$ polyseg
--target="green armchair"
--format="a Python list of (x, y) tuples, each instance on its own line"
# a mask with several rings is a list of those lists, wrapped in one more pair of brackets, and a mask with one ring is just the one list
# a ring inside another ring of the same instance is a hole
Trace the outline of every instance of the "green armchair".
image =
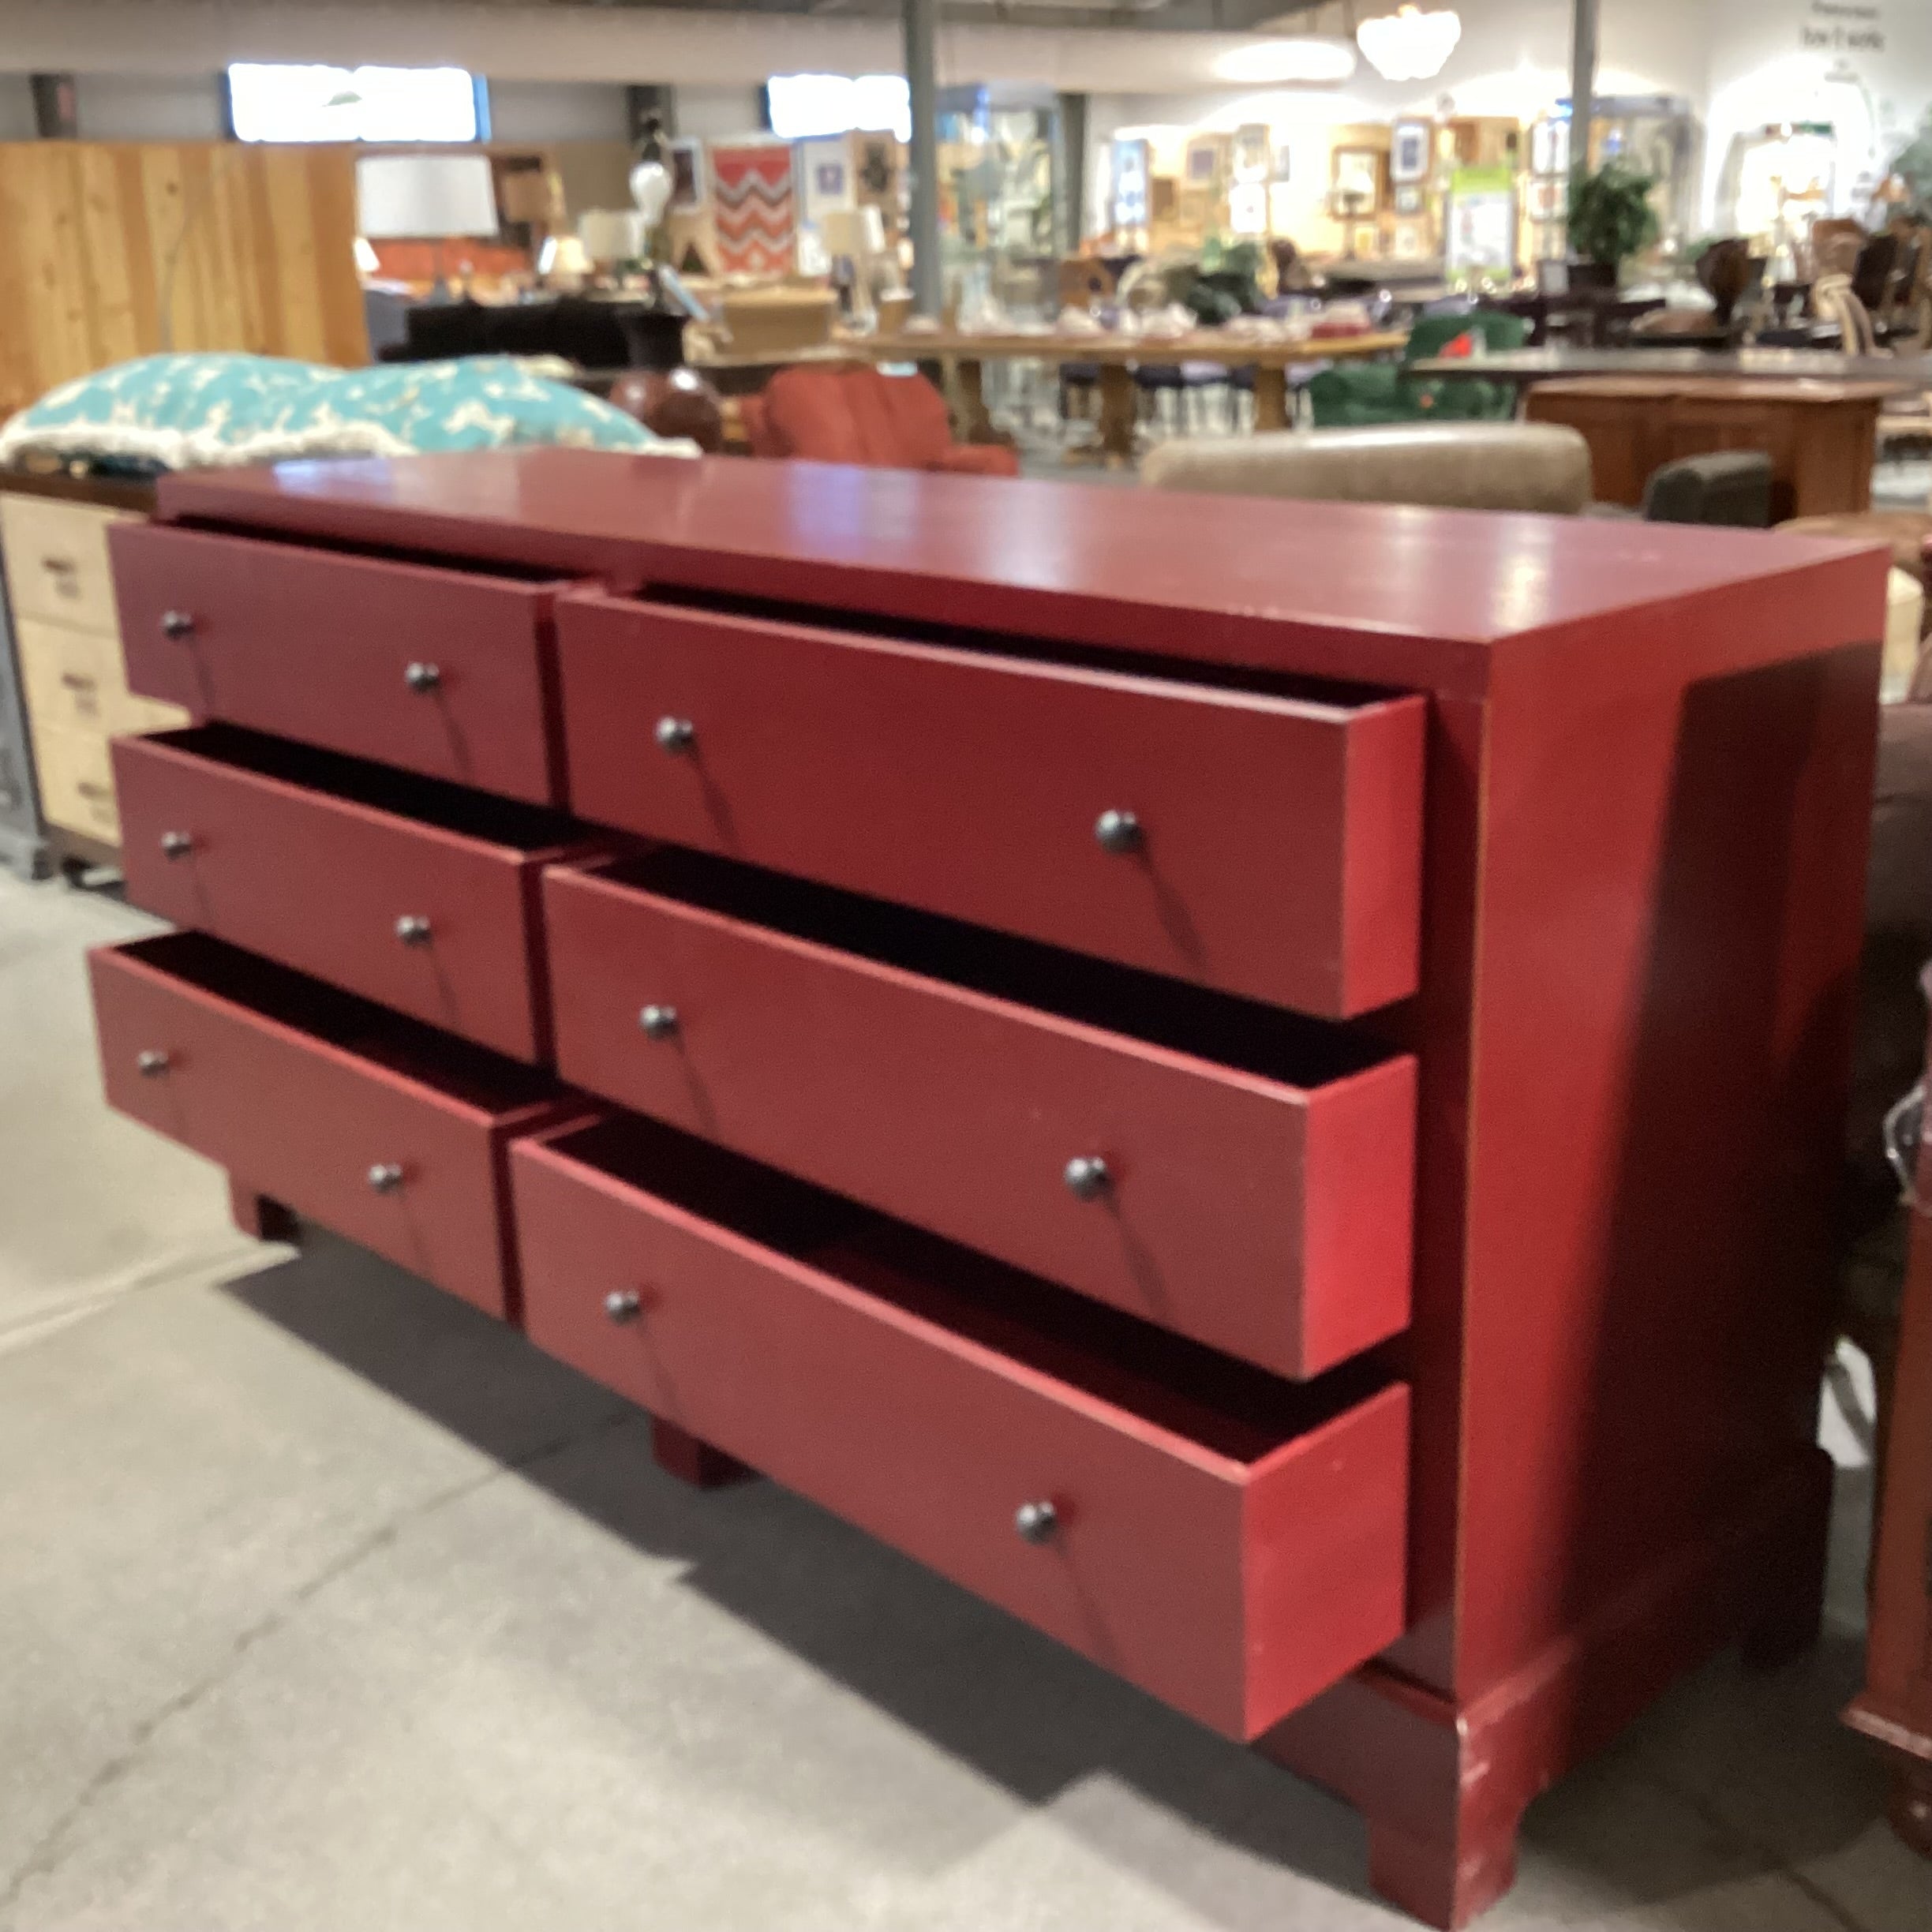
[(1439, 355), (1450, 343), (1465, 334), (1479, 336), (1490, 351), (1500, 353), (1522, 347), (1528, 328), (1522, 318), (1499, 311), (1478, 310), (1460, 315), (1423, 316), (1417, 320), (1400, 363), (1357, 363), (1336, 365), (1315, 376), (1309, 388), (1317, 428), (1353, 427), (1438, 421), (1510, 421), (1515, 414), (1516, 391), (1511, 384), (1463, 379), (1446, 381), (1417, 378), (1410, 373), (1411, 365)]

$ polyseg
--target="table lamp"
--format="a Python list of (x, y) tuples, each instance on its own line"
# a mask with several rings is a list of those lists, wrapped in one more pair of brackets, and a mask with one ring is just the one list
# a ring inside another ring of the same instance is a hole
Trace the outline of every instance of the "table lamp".
[(446, 301), (452, 298), (444, 272), (443, 245), (451, 239), (493, 238), (500, 231), (492, 170), (487, 155), (416, 154), (365, 157), (358, 161), (358, 233), (368, 238), (427, 239), (436, 243), (432, 301)]

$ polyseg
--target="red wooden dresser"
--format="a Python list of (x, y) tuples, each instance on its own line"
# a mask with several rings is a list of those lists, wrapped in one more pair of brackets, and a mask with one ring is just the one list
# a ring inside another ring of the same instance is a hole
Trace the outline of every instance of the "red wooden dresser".
[(118, 748), (130, 894), (189, 930), (95, 959), (105, 1076), (114, 1103), (227, 1166), (247, 1225), (313, 1215), (505, 1318), (652, 1412), (661, 1458), (694, 1481), (763, 1470), (1213, 1727), (1342, 1792), (1367, 1814), (1374, 1885), (1426, 1920), (1460, 1924), (1507, 1886), (1524, 1805), (1699, 1658), (1736, 1635), (1774, 1657), (1816, 1627), (1829, 1472), (1810, 1441), (1831, 1284), (1826, 1256), (1860, 919), (1883, 604), (1881, 553), (1724, 531), (1179, 496), (823, 467), (532, 452), (171, 478), (156, 522), (114, 536), (132, 687), (189, 709), (196, 726)]

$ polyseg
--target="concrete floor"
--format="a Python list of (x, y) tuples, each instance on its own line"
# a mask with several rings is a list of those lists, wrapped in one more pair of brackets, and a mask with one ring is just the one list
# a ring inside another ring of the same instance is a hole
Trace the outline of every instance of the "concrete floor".
[[(80, 952), (148, 923), (107, 898), (0, 879), (0, 1932), (1331, 1932), (1406, 1923), (1364, 1896), (1365, 1834), (1346, 1808), (1207, 1733), (768, 1484), (696, 1496), (654, 1470), (637, 1414), (470, 1310), (324, 1235), (297, 1255), (234, 1236), (216, 1172), (107, 1113), (98, 1101)], [(1720, 1660), (1529, 1814), (1521, 1884), (1487, 1925), (1757, 1932), (1927, 1932), (1932, 1876), (1884, 1826), (1881, 1769), (1834, 1719), (1856, 1676), (1865, 1472), (1848, 1447), (1833, 1634), (1810, 1661), (1762, 1678)]]

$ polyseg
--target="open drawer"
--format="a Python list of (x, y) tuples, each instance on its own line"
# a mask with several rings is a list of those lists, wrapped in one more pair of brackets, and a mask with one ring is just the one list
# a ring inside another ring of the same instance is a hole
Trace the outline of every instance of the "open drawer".
[(1324, 1017), (1350, 1017), (1409, 995), (1418, 984), (1425, 700), (1413, 695), (1287, 692), (1264, 674), (1221, 682), (1198, 666), (1166, 675), (1087, 666), (988, 638), (966, 647), (833, 629), (837, 619), (713, 610), (578, 590), (558, 599), (558, 648), (572, 807), (591, 820)]
[(545, 862), (590, 849), (579, 828), (561, 814), (219, 724), (115, 742), (112, 752), (122, 821), (125, 874), (133, 902), (178, 924), (207, 932), (508, 1054), (537, 1061), (549, 1056), (549, 1019), (540, 923), (538, 877)]
[(583, 1110), (538, 1073), (197, 934), (178, 933), (93, 952), (89, 960), (107, 1098), (119, 1110), (219, 1163), (249, 1189), (272, 1197), (500, 1317), (515, 1313), (515, 1260), (508, 1219), (505, 1150), (510, 1138)]
[(572, 1083), (1285, 1376), (1314, 1375), (1400, 1331), (1410, 1319), (1416, 1064), (1334, 1025), (763, 871), (665, 847), (606, 864), (551, 868), (543, 880), (560, 1072)]
[(1403, 1625), (1409, 1392), (1365, 1364), (1309, 1385), (1280, 1382), (650, 1122), (615, 1119), (519, 1140), (511, 1156), (528, 1332), (536, 1343), (1230, 1736), (1250, 1739), (1395, 1638)]
[(556, 586), (545, 575), (369, 554), (156, 524), (117, 525), (109, 537), (129, 688), (206, 718), (219, 719), (536, 803), (562, 803), (564, 796), (552, 688), (552, 603)]

